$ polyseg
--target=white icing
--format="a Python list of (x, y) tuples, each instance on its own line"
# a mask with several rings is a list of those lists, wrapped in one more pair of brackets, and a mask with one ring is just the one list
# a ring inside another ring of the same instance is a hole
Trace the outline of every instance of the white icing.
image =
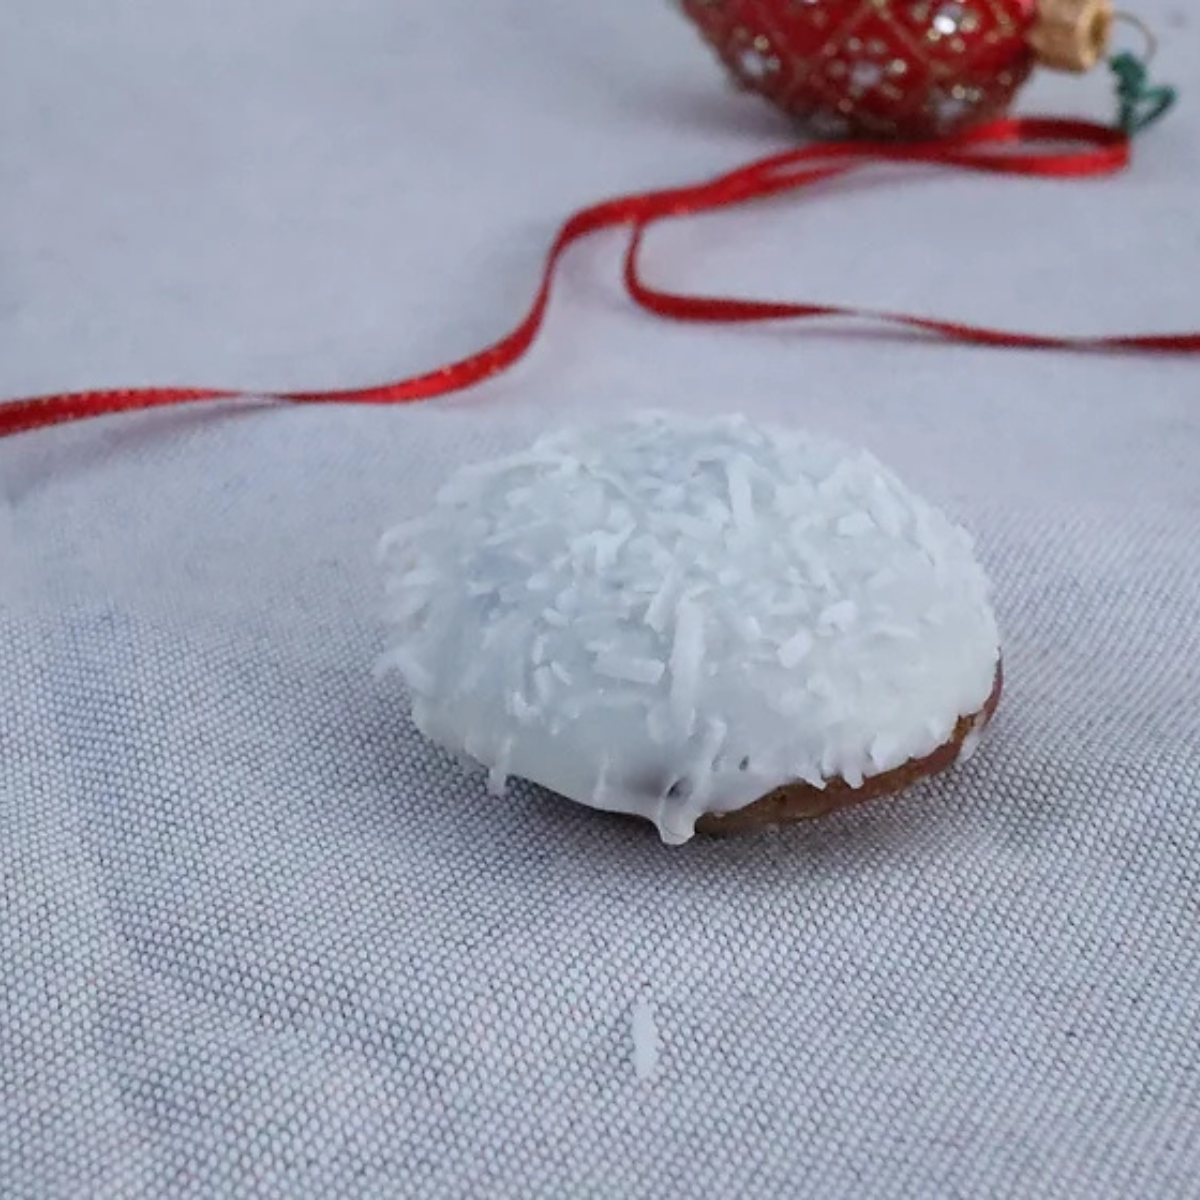
[(992, 688), (1000, 650), (986, 582), (967, 536), (867, 454), (809, 434), (756, 427), (740, 418), (703, 419), (651, 414), (599, 427), (547, 435), (522, 454), (464, 469), (446, 482), (431, 513), (386, 535), (380, 547), (396, 639), (384, 662), (402, 674), (414, 695), (414, 718), (426, 735), (485, 764), (494, 790), (510, 775), (530, 779), (584, 804), (648, 817), (668, 842), (687, 841), (701, 812), (742, 808), (776, 786), (798, 779), (819, 785), (838, 775), (854, 786), (946, 742), (958, 718), (981, 710)]

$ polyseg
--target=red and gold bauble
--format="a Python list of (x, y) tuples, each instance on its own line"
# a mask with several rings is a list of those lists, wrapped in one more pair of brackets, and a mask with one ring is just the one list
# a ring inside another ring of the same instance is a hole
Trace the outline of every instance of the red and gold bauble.
[(1089, 69), (1105, 53), (1113, 18), (1109, 0), (681, 0), (683, 8), (741, 85), (763, 95), (820, 137), (924, 138), (949, 136), (1003, 113), (1037, 64), (1078, 72)]

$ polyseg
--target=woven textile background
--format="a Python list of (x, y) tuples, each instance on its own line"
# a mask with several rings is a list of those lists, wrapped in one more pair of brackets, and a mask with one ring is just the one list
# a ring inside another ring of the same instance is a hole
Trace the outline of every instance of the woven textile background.
[[(1197, 1197), (1200, 1176), (1200, 363), (964, 350), (834, 329), (693, 329), (651, 321), (619, 295), (617, 239), (604, 235), (570, 257), (545, 341), (517, 372), (458, 399), (402, 410), (286, 410), (261, 404), (125, 418), (0, 442), (0, 1189), (5, 1199), (216, 1197)], [(553, 224), (575, 206), (614, 192), (698, 179), (789, 141), (783, 121), (725, 88), (700, 42), (668, 5), (245, 0), (6, 0), (0, 8), (0, 394), (151, 381), (308, 388), (376, 381), (443, 361), (501, 332), (525, 301)], [(396, 681), (371, 676), (383, 639), (373, 545), (387, 525), (417, 512), (455, 464), (518, 446), (551, 424), (646, 405), (747, 412), (861, 441), (973, 529), (997, 590), (1009, 683), (993, 737), (966, 768), (897, 800), (765, 837), (664, 848), (652, 833), (520, 786), (502, 801), (412, 731)], [(1139, 5), (1164, 39), (1154, 72), (1184, 85), (1180, 111), (1145, 138), (1126, 177), (1066, 185), (887, 171), (801, 198), (655, 232), (646, 259), (652, 277), (700, 290), (856, 301), (1070, 333), (1200, 325), (1200, 18), (1182, 1)], [(1039, 76), (1022, 108), (1108, 115), (1109, 82)], [(631, 1015), (640, 1004), (652, 1014), (660, 1050), (649, 1078), (636, 1071)]]

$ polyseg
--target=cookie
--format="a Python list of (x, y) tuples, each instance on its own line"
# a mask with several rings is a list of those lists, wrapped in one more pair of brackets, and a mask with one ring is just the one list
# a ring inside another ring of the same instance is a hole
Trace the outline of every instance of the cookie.
[(381, 544), (394, 636), (384, 664), (401, 672), (411, 696), (413, 721), (424, 735), (486, 769), (490, 788), (501, 794), (510, 775), (529, 779), (581, 804), (649, 819), (667, 843), (686, 842), (696, 830), (733, 832), (800, 819), (906, 786), (972, 749), (999, 697), (1000, 644), (988, 586), (968, 535), (867, 453), (815, 434), (754, 424), (742, 418), (651, 414), (547, 434), (519, 454), (462, 468), (442, 488), (431, 511), (388, 533)]

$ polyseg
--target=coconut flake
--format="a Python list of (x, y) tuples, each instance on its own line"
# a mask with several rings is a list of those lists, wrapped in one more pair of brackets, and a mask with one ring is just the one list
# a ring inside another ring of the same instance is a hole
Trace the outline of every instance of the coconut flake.
[(686, 538), (702, 543), (715, 541), (722, 532), (721, 527), (716, 521), (708, 520), (681, 511), (663, 514), (656, 523), (668, 530), (682, 535)]
[(867, 512), (854, 512), (841, 517), (836, 524), (837, 533), (844, 537), (861, 537), (876, 531), (875, 522)]
[(506, 792), (508, 780), (508, 772), (515, 739), (511, 735), (503, 739), (499, 747), (495, 761), (488, 772), (487, 785), (489, 792), (496, 796), (503, 796)]
[(627, 655), (613, 649), (607, 649), (596, 656), (594, 668), (598, 674), (615, 679), (650, 685), (658, 683), (665, 673), (666, 665), (661, 660), (657, 659)]
[(897, 735), (883, 732), (872, 739), (869, 750), (869, 756), (876, 773), (882, 773), (899, 767), (908, 757)]
[(671, 679), (671, 705), (674, 718), (689, 734), (694, 724), (698, 689), (704, 656), (704, 643), (703, 612), (693, 601), (684, 599), (676, 607), (675, 630), (670, 659)]
[(747, 471), (745, 457), (739, 456), (723, 463), (729, 494), (730, 505), (735, 525), (743, 532), (749, 532), (758, 527), (751, 484)]
[(957, 762), (964, 765), (973, 758), (981, 743), (985, 721), (977, 719), (972, 725), (961, 745), (957, 757)]
[(870, 513), (882, 531), (889, 537), (897, 537), (902, 533), (904, 525), (904, 509), (883, 483), (877, 483), (871, 489), (868, 504)]
[(677, 565), (672, 564), (671, 568), (647, 609), (644, 622), (657, 633), (664, 633), (670, 616), (674, 611), (682, 581), (682, 573)]
[(526, 726), (532, 725), (538, 721), (541, 714), (538, 706), (529, 702), (520, 690), (515, 689), (508, 694), (507, 703), (512, 714), (519, 724)]
[(377, 543), (375, 556), (377, 564), (382, 564), (398, 550), (410, 545), (427, 526), (430, 518), (422, 516), (400, 523), (384, 533)]
[(857, 617), (858, 609), (857, 603), (851, 599), (845, 599), (830, 605), (823, 609), (819, 618), (819, 623), (823, 628), (843, 631), (850, 628), (854, 623)]
[(778, 660), (784, 668), (790, 670), (797, 666), (811, 652), (814, 642), (812, 635), (806, 630), (800, 629), (778, 648), (777, 654)]
[(533, 672), (533, 680), (534, 688), (539, 704), (543, 706), (548, 705), (553, 693), (553, 676), (547, 666), (539, 666)]
[(404, 643), (388, 651), (380, 658), (376, 671), (379, 676), (390, 670), (397, 670), (405, 680), (406, 684), (416, 693), (427, 696), (433, 696), (437, 690), (437, 679), (434, 673), (418, 661), (412, 649)]
[(429, 606), (431, 598), (427, 592), (415, 592), (395, 602), (389, 609), (388, 615), (392, 621), (399, 623), (410, 620), (418, 615)]

